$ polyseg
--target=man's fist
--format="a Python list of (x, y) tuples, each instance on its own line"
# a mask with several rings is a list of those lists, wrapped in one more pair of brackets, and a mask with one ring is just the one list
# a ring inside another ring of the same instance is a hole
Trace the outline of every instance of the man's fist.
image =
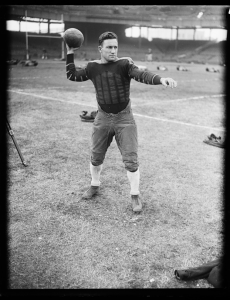
[(171, 78), (161, 78), (160, 80), (162, 84), (163, 85), (167, 87), (169, 86), (171, 88), (175, 88), (177, 86), (177, 82)]
[(69, 47), (67, 43), (66, 44), (67, 54), (70, 54), (75, 53), (73, 52), (81, 47), (75, 48)]

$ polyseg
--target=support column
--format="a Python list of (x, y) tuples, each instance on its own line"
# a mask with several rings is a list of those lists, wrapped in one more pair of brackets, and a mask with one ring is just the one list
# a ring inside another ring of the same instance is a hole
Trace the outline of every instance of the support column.
[(196, 28), (194, 28), (193, 39), (194, 40), (195, 40), (196, 30)]
[(175, 49), (177, 52), (178, 40), (178, 33), (179, 29), (180, 28), (176, 27), (176, 33), (177, 31), (176, 38), (175, 45)]
[(27, 10), (25, 11), (26, 21), (26, 33), (25, 31), (26, 39), (26, 59), (29, 60), (29, 53), (28, 44), (28, 40), (27, 25)]
[[(64, 61), (65, 57), (65, 46), (63, 38), (62, 40), (62, 48), (61, 59), (63, 59)], [(63, 14), (61, 15), (61, 19), (64, 24), (64, 32), (65, 30), (65, 26)]]
[(141, 25), (139, 28), (139, 50), (141, 48), (141, 44), (142, 40), (141, 35)]
[(212, 29), (210, 28), (209, 40), (211, 41), (211, 37)]
[(48, 19), (48, 34), (50, 34), (50, 19)]
[(87, 41), (88, 37), (87, 36), (88, 34), (87, 29), (87, 25), (85, 29), (84, 42), (84, 44), (87, 48)]

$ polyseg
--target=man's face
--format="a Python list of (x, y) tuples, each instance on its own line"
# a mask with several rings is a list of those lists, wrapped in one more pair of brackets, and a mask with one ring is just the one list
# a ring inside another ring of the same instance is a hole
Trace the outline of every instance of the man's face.
[(118, 43), (117, 39), (106, 39), (108, 40), (104, 40), (101, 46), (98, 47), (101, 54), (101, 59), (104, 61), (111, 62), (117, 60)]

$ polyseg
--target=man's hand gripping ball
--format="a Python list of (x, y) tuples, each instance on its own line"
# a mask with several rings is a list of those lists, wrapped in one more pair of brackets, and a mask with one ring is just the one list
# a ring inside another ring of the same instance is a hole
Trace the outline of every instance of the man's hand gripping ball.
[(80, 48), (82, 45), (84, 41), (84, 37), (82, 33), (82, 32), (77, 29), (73, 28), (70, 28), (66, 30), (63, 35), (63, 38), (66, 44), (67, 52), (67, 53), (69, 52), (70, 53)]

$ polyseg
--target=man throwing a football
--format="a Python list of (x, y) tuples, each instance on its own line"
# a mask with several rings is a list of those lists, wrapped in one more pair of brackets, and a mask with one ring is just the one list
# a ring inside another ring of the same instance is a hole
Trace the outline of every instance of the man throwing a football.
[(83, 199), (90, 199), (96, 195), (100, 188), (100, 175), (107, 150), (111, 143), (114, 137), (120, 151), (130, 185), (130, 193), (133, 212), (140, 212), (142, 209), (142, 203), (139, 188), (140, 176), (138, 156), (138, 144), (137, 129), (131, 108), (130, 91), (131, 78), (141, 83), (153, 85), (157, 85), (161, 84), (167, 87), (175, 88), (178, 83), (171, 78), (163, 78), (158, 75), (148, 71), (142, 71), (136, 66), (131, 58), (127, 57), (117, 58), (118, 48), (118, 38), (116, 34), (112, 32), (106, 32), (100, 35), (98, 49), (102, 59), (88, 62), (87, 67), (76, 69), (74, 62), (74, 51), (79, 48), (71, 48), (66, 44), (67, 49), (66, 72), (68, 80), (79, 82), (89, 80), (93, 82), (96, 91), (96, 95), (98, 106), (98, 112), (94, 121), (93, 126), (91, 140), (91, 152), (90, 171), (92, 180), (89, 188), (82, 196)]

